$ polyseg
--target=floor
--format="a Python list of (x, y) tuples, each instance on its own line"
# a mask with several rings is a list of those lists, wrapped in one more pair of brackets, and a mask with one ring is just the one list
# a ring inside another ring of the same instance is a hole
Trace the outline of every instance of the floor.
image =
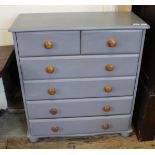
[(9, 113), (4, 113), (0, 118), (0, 148), (3, 149), (7, 148), (8, 149), (15, 149), (13, 148), (24, 149), (22, 148), (30, 149), (34, 148), (35, 149), (40, 148), (44, 148), (63, 149), (61, 148), (70, 149), (99, 149), (109, 149), (116, 148), (120, 149), (121, 147), (122, 149), (129, 148), (127, 149), (133, 148), (138, 149), (142, 148), (151, 149), (155, 149), (155, 141), (139, 142), (136, 137), (134, 133), (129, 137), (123, 137), (117, 134), (113, 135), (97, 136), (93, 137), (75, 138), (53, 138), (41, 139), (39, 142), (35, 143), (30, 143), (26, 136), (26, 126), (25, 115), (22, 113), (17, 114)]

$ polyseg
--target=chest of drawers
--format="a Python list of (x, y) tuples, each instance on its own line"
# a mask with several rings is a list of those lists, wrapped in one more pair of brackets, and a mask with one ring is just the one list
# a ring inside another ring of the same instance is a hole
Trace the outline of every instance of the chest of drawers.
[(13, 33), (14, 42), (16, 49), (16, 54), (25, 109), (28, 127), (28, 135), (32, 143), (42, 137), (59, 137), (82, 136), (87, 136), (105, 134), (119, 133), (125, 136), (129, 135), (131, 131), (131, 122), (139, 73), (141, 59), (145, 34), (145, 30), (150, 27), (145, 22), (132, 13), (49, 13), (45, 14), (23, 14), (18, 17), (10, 29)]

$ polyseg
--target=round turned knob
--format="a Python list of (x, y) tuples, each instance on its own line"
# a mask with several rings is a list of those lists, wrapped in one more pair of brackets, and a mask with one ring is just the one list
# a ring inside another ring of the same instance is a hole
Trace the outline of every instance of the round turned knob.
[(111, 93), (112, 91), (112, 87), (110, 86), (106, 86), (105, 85), (104, 90), (106, 93)]
[(59, 131), (59, 127), (55, 126), (54, 126), (51, 128), (52, 132), (58, 132)]
[(117, 43), (117, 41), (113, 39), (110, 39), (110, 41), (109, 39), (107, 43), (109, 47), (112, 48), (116, 47)]
[(52, 115), (56, 115), (58, 112), (59, 111), (55, 108), (51, 108), (50, 112)]
[(44, 43), (44, 47), (47, 49), (49, 49), (53, 48), (53, 43), (50, 41), (45, 41)]
[(104, 123), (102, 126), (102, 129), (109, 129), (109, 127), (110, 127), (108, 123)]
[(103, 111), (106, 112), (110, 112), (111, 110), (110, 106), (109, 105), (105, 105), (103, 108)]
[(56, 91), (53, 87), (52, 89), (48, 89), (48, 94), (53, 95), (57, 94), (56, 93)]
[(52, 73), (56, 70), (55, 69), (53, 66), (48, 66), (47, 69), (47, 73), (51, 74)]
[(105, 67), (106, 70), (109, 71), (113, 71), (114, 69), (114, 65), (112, 64), (107, 64)]

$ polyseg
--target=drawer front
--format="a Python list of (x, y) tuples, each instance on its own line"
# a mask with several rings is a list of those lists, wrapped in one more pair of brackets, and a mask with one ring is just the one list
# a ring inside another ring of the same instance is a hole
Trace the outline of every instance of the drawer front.
[(128, 130), (130, 115), (119, 115), (121, 116), (116, 116), (88, 117), (75, 118), (49, 119), (30, 120), (30, 124), (31, 132), (32, 135), (41, 136), (61, 136), (74, 135), (83, 134), (81, 135), (88, 134), (99, 134), (111, 132), (117, 132), (121, 131)]
[(60, 100), (56, 100), (50, 101), (52, 100), (36, 101), (27, 101), (28, 114), (30, 119), (47, 118), (52, 118), (71, 117), (91, 116), (109, 115), (124, 114), (129, 114), (131, 110), (132, 102), (132, 97), (114, 97), (112, 98), (108, 98), (84, 99), (80, 99)]
[[(79, 55), (80, 53), (80, 31), (49, 31), (45, 32), (33, 32), (17, 33), (17, 39), (19, 51), (19, 55), (22, 56), (43, 56), (62, 55)], [(46, 42), (46, 46), (45, 48), (45, 44)]]
[(125, 53), (139, 53), (140, 51), (141, 44), (142, 32), (141, 30), (103, 30), (99, 31), (82, 31), (81, 42), (81, 53), (84, 54), (108, 54)]
[(138, 55), (125, 55), (103, 56), (99, 55), (101, 56), (77, 56), (57, 57), (52, 57), (46, 58), (48, 57), (34, 58), (21, 58), (21, 65), (22, 69), (23, 77), (26, 80), (42, 79), (63, 78), (72, 78), (89, 77), (118, 76), (130, 76), (136, 75), (138, 59)]
[(48, 80), (42, 80), (28, 81), (24, 81), (24, 85), (25, 91), (26, 100), (55, 99), (76, 98), (98, 97), (111, 96), (118, 96), (133, 95), (134, 85), (135, 81), (135, 77), (115, 77), (111, 78), (95, 78), (75, 79), (68, 79)]

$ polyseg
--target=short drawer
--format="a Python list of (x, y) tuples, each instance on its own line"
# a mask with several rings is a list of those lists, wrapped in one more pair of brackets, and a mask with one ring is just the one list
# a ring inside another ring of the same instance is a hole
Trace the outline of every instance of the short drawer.
[(89, 99), (91, 98), (83, 99), (75, 99), (61, 100), (57, 100), (31, 101), (27, 101), (28, 114), (30, 119), (47, 118), (75, 117), (90, 116), (112, 115), (121, 114), (128, 114), (131, 112), (132, 102), (133, 97), (114, 97), (112, 98), (101, 98)]
[(19, 55), (22, 56), (43, 56), (62, 55), (79, 55), (80, 53), (80, 31), (47, 31), (43, 32), (25, 32), (17, 33), (17, 40), (19, 51)]
[(81, 53), (84, 54), (103, 54), (130, 53), (139, 53), (140, 51), (142, 34), (142, 30), (100, 30), (98, 31), (82, 31), (81, 38)]
[(76, 98), (98, 97), (111, 96), (118, 96), (133, 95), (134, 85), (135, 81), (135, 77), (115, 77), (111, 78), (95, 78), (75, 79), (67, 79), (47, 80), (40, 80), (28, 81), (24, 81), (24, 85), (25, 91), (26, 100), (55, 99)]
[(115, 132), (116, 133), (120, 131), (128, 130), (129, 122), (131, 116), (129, 115), (122, 115), (118, 116), (112, 116), (92, 117), (84, 117), (76, 118), (48, 119), (30, 120), (30, 124), (31, 134), (34, 136), (68, 136), (75, 135), (73, 136), (80, 135), (95, 134), (99, 134), (111, 132)]
[(92, 56), (78, 56), (54, 57), (26, 58), (22, 58), (20, 59), (22, 70), (23, 78), (26, 80), (46, 79), (63, 78), (73, 78), (90, 77), (121, 76), (135, 76), (137, 71), (138, 57), (137, 53), (134, 55), (108, 55), (102, 56), (104, 55)]

